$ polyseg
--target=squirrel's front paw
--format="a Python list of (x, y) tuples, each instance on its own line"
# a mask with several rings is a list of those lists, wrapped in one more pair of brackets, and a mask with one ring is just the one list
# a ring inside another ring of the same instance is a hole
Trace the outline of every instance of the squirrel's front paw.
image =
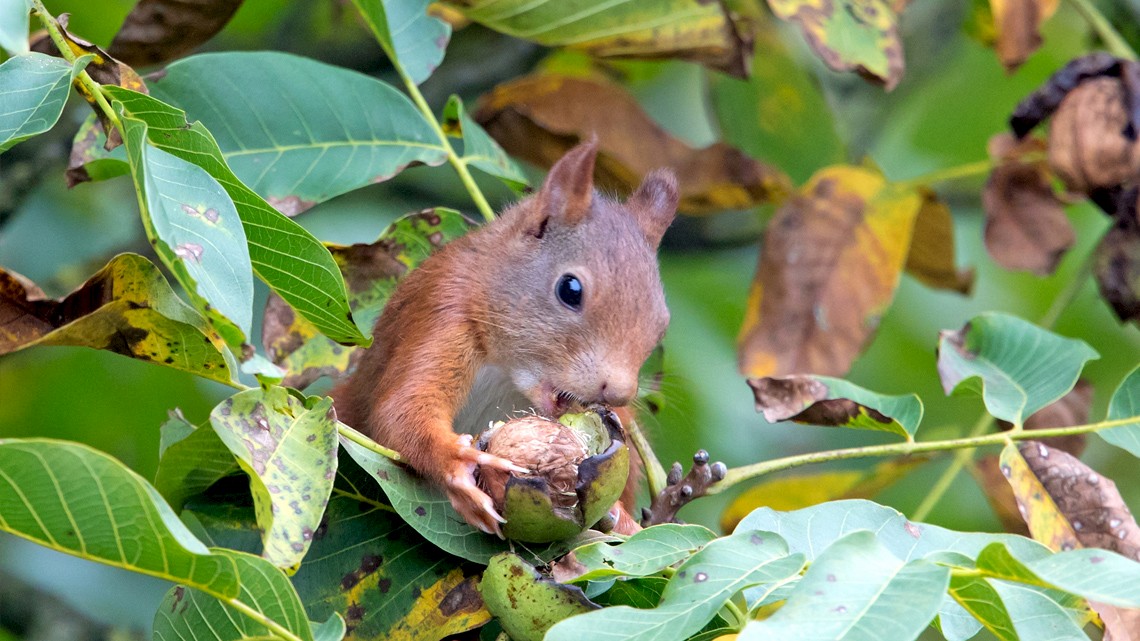
[(472, 447), (472, 435), (461, 435), (456, 459), (445, 481), (445, 491), (454, 509), (471, 525), (487, 533), (502, 537), (500, 525), (506, 521), (495, 509), (491, 498), (477, 487), (474, 476), (475, 465), (483, 465), (507, 471), (524, 473), (529, 471), (503, 458), (494, 456)]

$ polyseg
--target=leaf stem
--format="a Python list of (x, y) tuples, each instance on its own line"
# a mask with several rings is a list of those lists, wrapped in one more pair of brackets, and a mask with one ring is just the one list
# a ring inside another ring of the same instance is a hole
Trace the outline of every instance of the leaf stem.
[(1100, 38), (1108, 50), (1117, 57), (1132, 60), (1137, 60), (1137, 54), (1093, 3), (1091, 0), (1069, 0), (1070, 4), (1078, 11)]
[[(253, 608), (236, 598), (229, 599), (220, 599), (225, 603), (249, 618), (259, 623), (267, 628), (280, 638), (286, 641), (303, 641), (295, 634), (263, 613)], [(303, 626), (308, 622), (302, 622)]]
[[(956, 451), (950, 463), (912, 514), (911, 518), (916, 521), (923, 521), (931, 512), (948, 490), (961, 471), (973, 458), (976, 448), (967, 448)], [(989, 430), (995, 419), (984, 411), (966, 437), (970, 438), (980, 436)]]
[(934, 183), (947, 182), (977, 176), (988, 172), (994, 167), (994, 162), (989, 159), (964, 164), (935, 170), (910, 179), (896, 182), (896, 186), (902, 189), (914, 188)]
[(780, 458), (731, 469), (725, 479), (709, 488), (709, 494), (716, 494), (727, 490), (738, 483), (772, 473), (810, 464), (861, 458), (901, 456), (932, 452), (946, 451), (1002, 444), (1007, 442), (1081, 434), (1140, 422), (1140, 415), (1075, 426), (1015, 432), (1002, 432), (954, 439), (906, 442), (822, 451)]
[(438, 138), (447, 156), (449, 162), (454, 168), (467, 191), (486, 222), (492, 222), (495, 218), (494, 212), (484, 195), (475, 182), (464, 159), (458, 155), (431, 108), (423, 96), (414, 80), (408, 75), (393, 51), (388, 49), (381, 38), (376, 38), (404, 83), (410, 97)]
[(649, 490), (650, 496), (657, 496), (666, 486), (666, 473), (639, 424), (638, 420), (633, 420), (625, 427), (634, 447), (641, 459), (646, 473), (646, 479)]
[[(30, 0), (36, 14), (64, 59), (73, 64), (79, 59), (63, 34), (55, 17), (49, 13), (41, 0)], [(123, 133), (122, 126), (117, 114), (108, 102), (102, 91), (102, 86), (91, 78), (85, 69), (78, 73), (76, 77), (81, 87), (81, 91), (89, 100), (94, 102), (116, 129)]]
[(398, 462), (403, 460), (399, 453), (393, 450), (380, 445), (371, 439), (343, 423), (337, 422), (337, 430), (339, 435), (352, 442), (389, 459)]

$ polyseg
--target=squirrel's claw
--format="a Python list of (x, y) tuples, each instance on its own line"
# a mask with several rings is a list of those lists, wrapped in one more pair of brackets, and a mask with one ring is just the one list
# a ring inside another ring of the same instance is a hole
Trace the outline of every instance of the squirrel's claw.
[(530, 470), (501, 457), (496, 456), (480, 450), (471, 445), (472, 435), (464, 434), (459, 437), (460, 446), (459, 457), (464, 461), (482, 466), (495, 468), (503, 471), (524, 474), (529, 474)]
[(465, 474), (448, 477), (445, 491), (453, 507), (469, 524), (486, 533), (503, 538), (499, 524), (507, 522), (495, 509), (491, 498), (476, 486), (472, 473), (468, 470)]

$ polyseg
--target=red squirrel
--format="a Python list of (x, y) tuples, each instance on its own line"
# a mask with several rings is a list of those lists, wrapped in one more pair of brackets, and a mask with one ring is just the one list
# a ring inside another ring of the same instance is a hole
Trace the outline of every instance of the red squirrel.
[(597, 147), (593, 140), (575, 146), (552, 167), (540, 191), (504, 210), (497, 219), (443, 247), (400, 281), (374, 327), (374, 345), (364, 352), (353, 374), (331, 392), (341, 420), (398, 452), (413, 469), (442, 488), (459, 514), (479, 530), (501, 536), (499, 524), (505, 522), (473, 478), (476, 465), (526, 472), (516, 464), (473, 448), (471, 435), (518, 410), (533, 410), (551, 417), (591, 403), (622, 408), (636, 397), (640, 366), (662, 338), (669, 321), (655, 253), (679, 201), (676, 179), (670, 170), (653, 171), (623, 204), (595, 192), (593, 176)]

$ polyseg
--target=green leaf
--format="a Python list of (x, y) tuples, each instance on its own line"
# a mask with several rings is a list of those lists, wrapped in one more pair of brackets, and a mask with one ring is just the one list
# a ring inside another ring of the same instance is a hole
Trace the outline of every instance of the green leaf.
[(176, 410), (161, 427), (162, 448), (154, 486), (175, 511), (180, 511), (189, 498), (204, 491), (221, 479), (239, 471), (240, 467), (234, 456), (212, 428), (198, 428), (187, 422)]
[(48, 300), (39, 288), (17, 274), (0, 269), (0, 305), (6, 309), (5, 321), (0, 330), (0, 355), (35, 346), (79, 346), (105, 350), (144, 361), (159, 364), (231, 385), (233, 373), (219, 342), (199, 314), (176, 295), (157, 267), (143, 256), (121, 253), (69, 295), (59, 300)]
[(476, 563), (487, 563), (493, 555), (508, 549), (506, 542), (484, 533), (466, 523), (454, 510), (443, 492), (428, 481), (410, 474), (391, 460), (350, 440), (342, 438), (341, 444), (349, 455), (371, 476), (378, 481), (397, 513), (425, 538), (447, 552)]
[(278, 567), (295, 569), (307, 552), (328, 502), (337, 468), (337, 437), (335, 416), (329, 398), (321, 399), (309, 410), (283, 387), (243, 391), (222, 402), (211, 413), (210, 420), (215, 430), (249, 476), (258, 523), (263, 533), (264, 557)]
[(786, 603), (768, 619), (748, 624), (740, 635), (741, 641), (752, 639), (819, 639), (850, 640), (877, 638), (904, 641), (917, 638), (936, 615), (946, 593), (950, 577), (950, 569), (921, 559), (904, 563), (878, 542), (873, 532), (859, 531), (847, 535), (832, 544), (819, 555), (793, 590)]
[(150, 84), (154, 96), (178, 106), (213, 131), (226, 160), (237, 176), (279, 210), (292, 214), (349, 191), (388, 179), (415, 161), (434, 166), (446, 161), (446, 153), (434, 130), (408, 98), (389, 85), (356, 72), (291, 55), (272, 52), (233, 52), (192, 56), (169, 65), (163, 78)]
[(798, 185), (804, 183), (820, 168), (845, 162), (845, 149), (835, 129), (835, 120), (814, 76), (809, 69), (797, 62), (782, 42), (776, 29), (768, 23), (759, 26), (758, 45), (750, 79), (744, 80), (718, 74), (708, 74), (709, 97), (724, 140), (755, 158), (769, 162), (785, 170)]
[(804, 0), (768, 0), (768, 5), (776, 16), (783, 20), (798, 23), (807, 41), (820, 59), (835, 71), (854, 70), (881, 82), (888, 91), (894, 88), (902, 78), (904, 67), (902, 43), (898, 31), (898, 17), (893, 5), (886, 0), (843, 0), (820, 7)]
[(529, 185), (526, 177), (497, 142), (493, 139), (468, 115), (460, 98), (453, 94), (444, 108), (442, 125), (448, 135), (463, 137), (463, 154), (460, 160), (500, 179), (519, 194)]
[(570, 618), (555, 625), (546, 635), (546, 641), (567, 641), (587, 638), (596, 640), (619, 639), (630, 641), (653, 639), (682, 639), (700, 631), (735, 594), (750, 586), (782, 582), (798, 574), (804, 563), (803, 554), (788, 554), (787, 546), (780, 537), (770, 532), (739, 530), (733, 535), (712, 541), (679, 567), (664, 590), (659, 606), (652, 609), (636, 609), (624, 606), (611, 607)]
[(13, 55), (27, 54), (29, 50), (28, 35), (30, 6), (26, 0), (0, 0), (0, 47), (6, 50)]
[(938, 371), (947, 394), (964, 389), (977, 392), (980, 385), (987, 410), (995, 417), (1018, 425), (1038, 410), (1058, 400), (1073, 388), (1085, 363), (1100, 356), (1082, 340), (1064, 338), (1018, 318), (1001, 313), (985, 313), (972, 318), (961, 330), (941, 332), (938, 350)]
[(579, 588), (562, 584), (543, 577), (529, 564), (518, 555), (510, 552), (505, 552), (492, 557), (483, 575), (481, 591), (488, 609), (499, 621), (509, 636), (516, 641), (539, 641), (556, 638), (547, 634), (553, 625), (572, 616), (597, 610), (598, 606), (587, 599)]
[(658, 59), (670, 57), (691, 60), (740, 77), (746, 77), (751, 57), (752, 34), (750, 26), (725, 4), (712, 2), (694, 4), (689, 0), (657, 0), (653, 2), (616, 2), (608, 1), (568, 2), (544, 0), (448, 0), (447, 4), (471, 19), (499, 32), (534, 41), (549, 47), (567, 47), (587, 52), (598, 57), (628, 57)]
[[(805, 553), (809, 562), (834, 542), (851, 532), (862, 530), (874, 531), (880, 543), (899, 559), (906, 562), (936, 553), (955, 552), (973, 558), (986, 546), (995, 542), (1003, 543), (1016, 553), (1035, 554), (1044, 549), (1040, 544), (1026, 538), (1010, 534), (962, 533), (932, 525), (912, 522), (896, 510), (864, 500), (840, 500), (790, 512), (779, 512), (766, 508), (755, 510), (738, 524), (737, 531), (758, 529), (776, 532), (786, 540), (791, 551)], [(944, 631), (953, 631), (946, 637), (958, 640), (971, 638), (981, 626), (972, 621), (957, 603), (947, 596), (939, 613), (939, 619)]]
[[(0, 152), (6, 151), (16, 144), (52, 128), (61, 115), (70, 91), (70, 83), (90, 58), (86, 55), (73, 65), (59, 58), (33, 52), (12, 57), (0, 65)], [(24, 13), (24, 42), (26, 47), (27, 17)], [(0, 35), (4, 35), (7, 26), (0, 26)], [(4, 25), (3, 15), (0, 15), (0, 25)]]
[[(1118, 420), (1140, 416), (1140, 366), (1130, 372), (1123, 380), (1112, 396), (1107, 413), (1106, 420)], [(1096, 432), (1108, 442), (1129, 452), (1134, 456), (1140, 457), (1140, 420), (1120, 426)]]
[(120, 462), (85, 445), (42, 439), (0, 439), (0, 529), (57, 551), (128, 570), (190, 585), (223, 598), (238, 597), (240, 585), (235, 562), (224, 554), (212, 554), (190, 532), (148, 483)]
[(596, 596), (590, 596), (591, 601), (604, 607), (611, 606), (627, 606), (640, 609), (655, 608), (660, 602), (661, 596), (668, 583), (667, 578), (656, 576), (647, 576), (639, 578), (611, 581), (611, 586), (601, 594)]
[(917, 395), (888, 396), (875, 393), (841, 379), (824, 376), (802, 375), (748, 379), (748, 384), (753, 388), (757, 411), (761, 412), (769, 423), (788, 420), (804, 424), (891, 432), (912, 441), (923, 416), (923, 405)]
[[(240, 601), (243, 609), (213, 597), (178, 586), (169, 590), (155, 615), (153, 633), (155, 641), (179, 641), (187, 639), (204, 639), (212, 641), (234, 641), (253, 638), (315, 641), (313, 631), (297, 593), (283, 573), (264, 559), (234, 550), (217, 549), (215, 554), (232, 560), (240, 577), (241, 593), (235, 601)], [(344, 623), (342, 619), (338, 625), (334, 620), (329, 627), (321, 626), (321, 639), (339, 640), (340, 636), (335, 636), (338, 628), (343, 636)], [(259, 621), (247, 615), (250, 608), (269, 621)], [(340, 619), (334, 613), (332, 619)]]
[(950, 593), (957, 602), (996, 637), (1002, 641), (1037, 640), (1087, 640), (1081, 629), (1060, 604), (1042, 592), (1026, 586), (975, 576), (952, 575)]
[(624, 576), (631, 577), (641, 577), (656, 573), (688, 557), (717, 537), (712, 531), (700, 525), (662, 524), (641, 530), (619, 545), (609, 545), (599, 542), (575, 550), (575, 558), (586, 569), (583, 574), (575, 578), (575, 582)]
[(239, 180), (226, 163), (212, 135), (199, 121), (189, 125), (184, 112), (146, 95), (109, 85), (105, 89), (128, 112), (148, 124), (147, 132), (151, 144), (204, 169), (220, 183), (233, 200), (245, 230), (252, 267), (260, 278), (306, 320), (332, 340), (342, 343), (367, 344), (368, 340), (357, 327), (349, 310), (345, 284), (329, 252), (312, 234), (276, 210)]
[(418, 85), (427, 79), (442, 61), (451, 32), (450, 24), (426, 13), (431, 0), (352, 0), (392, 63)]
[(146, 232), (159, 257), (187, 292), (192, 302), (226, 343), (239, 352), (251, 330), (253, 288), (250, 259), (243, 227), (232, 200), (217, 181), (201, 168), (147, 143), (147, 124), (124, 113), (122, 119), (125, 143)]

